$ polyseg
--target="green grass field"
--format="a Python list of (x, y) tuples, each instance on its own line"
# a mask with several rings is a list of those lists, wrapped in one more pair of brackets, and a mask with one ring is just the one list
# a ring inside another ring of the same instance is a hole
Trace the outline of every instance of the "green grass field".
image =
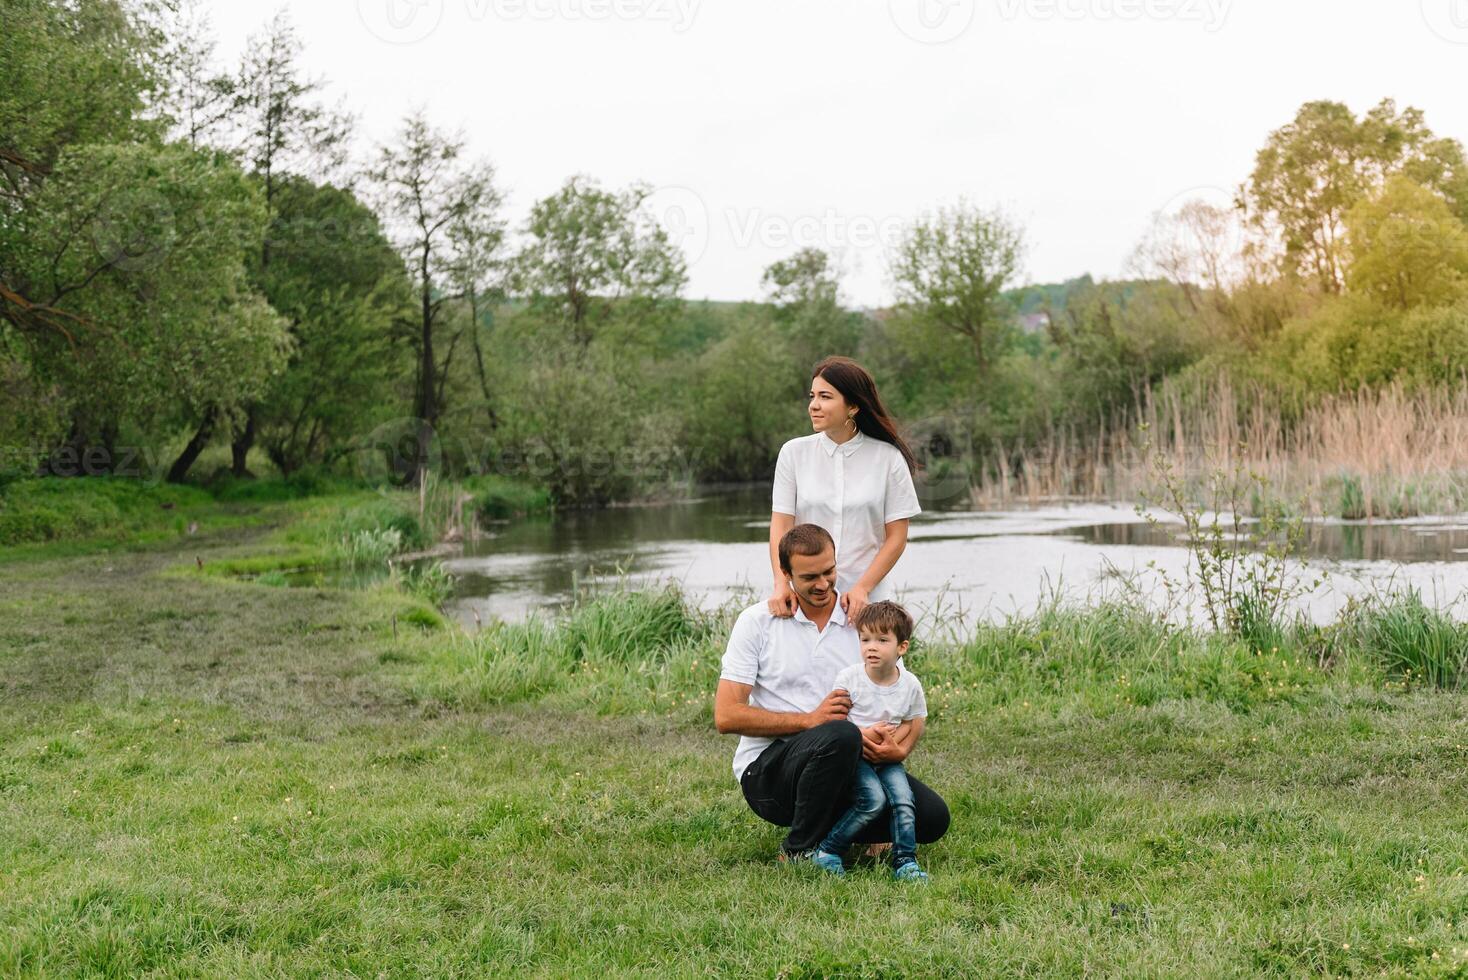
[(749, 813), (728, 771), (734, 740), (713, 733), (710, 708), (723, 625), (668, 594), (604, 597), (551, 624), (490, 628), (475, 637), (433, 628), (421, 602), (384, 585), (367, 591), (279, 588), (208, 573), (226, 560), (263, 565), (291, 536), (240, 526), (134, 551), (12, 555), (0, 574), (0, 976), (468, 976), (487, 975), (1019, 976), (1448, 975), (1468, 972), (1468, 697), (1417, 683), (1344, 639), (1273, 650), (1164, 630), (1124, 611), (1056, 612), (915, 651), (909, 662), (928, 687), (933, 718), (909, 766), (950, 800), (951, 834), (919, 855), (934, 877), (928, 888), (899, 887), (873, 869), (833, 881), (772, 863), (782, 833)]

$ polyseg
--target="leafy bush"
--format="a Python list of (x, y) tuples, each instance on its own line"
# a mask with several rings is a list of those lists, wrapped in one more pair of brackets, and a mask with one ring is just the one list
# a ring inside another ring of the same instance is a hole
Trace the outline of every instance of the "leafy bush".
[(215, 498), (219, 501), (264, 503), (304, 499), (343, 491), (355, 487), (351, 482), (315, 469), (304, 469), (282, 479), (238, 479), (228, 475), (223, 475), (209, 484), (208, 488)]
[(338, 542), (349, 539), (361, 532), (371, 532), (396, 531), (399, 537), (399, 551), (425, 548), (431, 543), (415, 515), (407, 509), (409, 505), (405, 499), (380, 498), (369, 503), (347, 509), (335, 522), (331, 537)]
[(436, 608), (440, 607), (454, 594), (456, 583), (453, 576), (441, 562), (435, 562), (425, 565), (412, 566), (405, 568), (393, 567), (394, 579), (403, 590), (429, 603)]
[(403, 537), (401, 532), (395, 528), (366, 529), (355, 532), (345, 537), (338, 551), (338, 560), (353, 568), (367, 568), (385, 564), (389, 559), (403, 550)]
[(482, 521), (504, 520), (515, 517), (549, 513), (552, 507), (550, 493), (546, 489), (503, 477), (490, 475), (473, 477), (463, 480), (463, 489), (472, 496), (473, 513)]

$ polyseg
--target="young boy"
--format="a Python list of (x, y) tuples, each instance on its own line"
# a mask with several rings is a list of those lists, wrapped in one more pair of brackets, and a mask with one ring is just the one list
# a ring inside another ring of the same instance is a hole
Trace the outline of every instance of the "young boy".
[[(917, 678), (896, 664), (908, 649), (914, 621), (900, 605), (887, 600), (866, 605), (857, 619), (863, 662), (843, 669), (836, 677), (835, 688), (845, 689), (853, 701), (847, 719), (864, 729), (881, 726), (894, 736), (903, 737), (916, 720), (927, 716), (924, 692)], [(814, 864), (836, 875), (845, 873), (841, 855), (851, 844), (855, 836), (887, 806), (891, 812), (893, 877), (906, 881), (926, 881), (928, 877), (915, 860), (915, 809), (912, 791), (902, 763), (875, 765), (861, 760), (853, 787), (853, 807), (835, 824), (812, 858)]]

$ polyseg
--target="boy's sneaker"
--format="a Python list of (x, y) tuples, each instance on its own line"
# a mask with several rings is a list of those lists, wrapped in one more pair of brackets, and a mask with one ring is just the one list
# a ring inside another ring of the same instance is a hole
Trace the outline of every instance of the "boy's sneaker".
[(926, 883), (929, 879), (929, 875), (923, 871), (915, 860), (909, 859), (893, 870), (893, 878), (898, 881), (919, 882)]
[(825, 871), (838, 876), (844, 875), (845, 869), (841, 856), (830, 852), (816, 851), (811, 856), (809, 860), (815, 865)]

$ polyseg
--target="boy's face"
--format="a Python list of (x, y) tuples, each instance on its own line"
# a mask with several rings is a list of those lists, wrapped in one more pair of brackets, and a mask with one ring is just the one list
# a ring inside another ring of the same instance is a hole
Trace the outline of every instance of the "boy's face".
[(864, 627), (859, 630), (861, 650), (864, 664), (869, 668), (887, 672), (894, 666), (898, 658), (904, 655), (909, 645), (908, 641), (899, 641), (894, 633), (889, 630), (878, 630)]

